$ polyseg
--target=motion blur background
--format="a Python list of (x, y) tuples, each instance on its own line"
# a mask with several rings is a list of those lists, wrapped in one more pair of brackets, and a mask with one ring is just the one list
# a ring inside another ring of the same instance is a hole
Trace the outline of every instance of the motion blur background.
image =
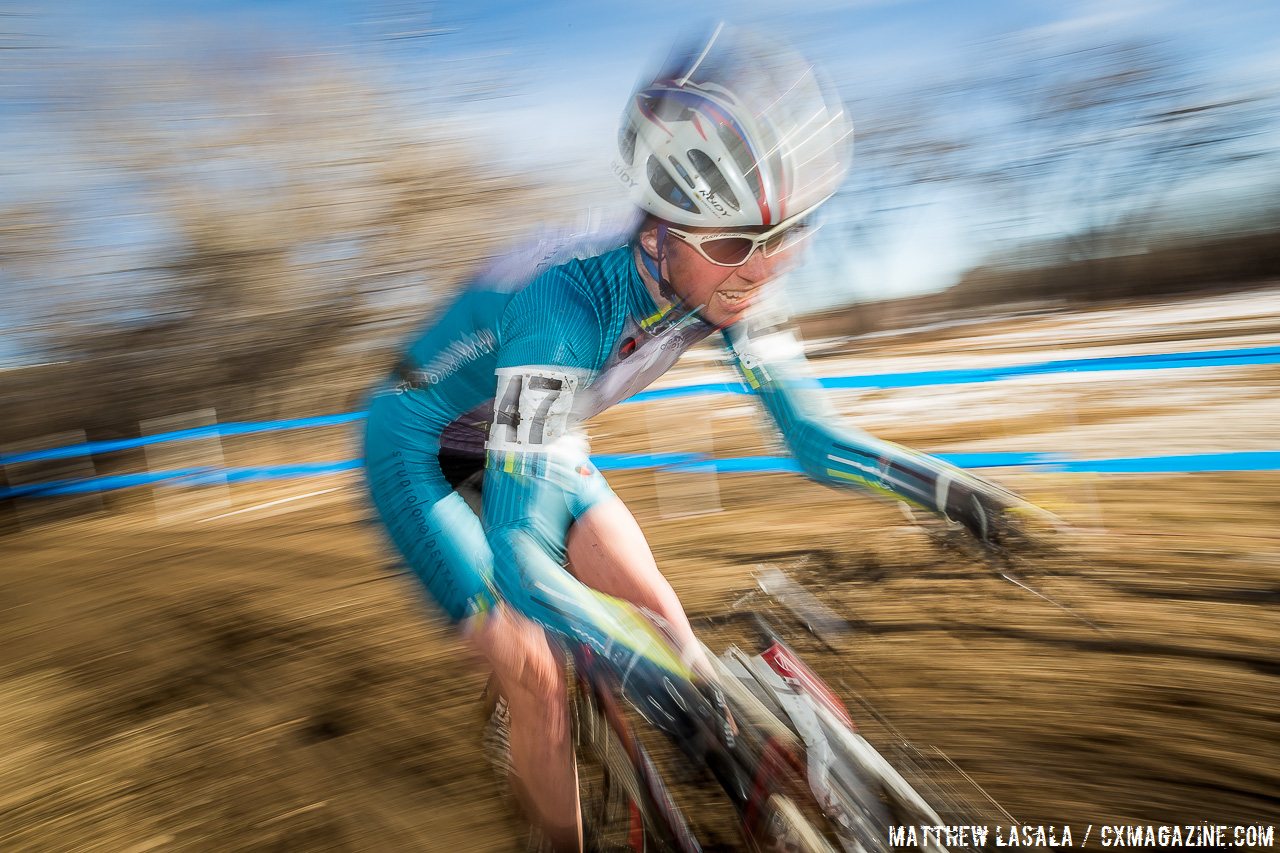
[[(762, 561), (779, 563), (852, 620), (857, 632), (811, 654), (832, 685), (861, 694), (911, 738), (941, 747), (1018, 818), (1031, 822), (1260, 822), (1280, 811), (1280, 721), (1276, 707), (1280, 546), (1276, 533), (1280, 430), (1280, 5), (1262, 0), (1111, 2), (580, 2), (0, 2), (0, 457), (9, 490), (0, 505), (0, 849), (509, 850), (520, 828), (479, 754), (474, 705), (484, 680), (422, 603), (371, 522), (358, 479), (358, 415), (284, 432), (201, 432), (195, 441), (137, 444), (139, 436), (208, 426), (356, 412), (405, 339), (479, 264), (536, 227), (593, 232), (627, 218), (609, 167), (620, 111), (639, 75), (680, 35), (723, 16), (780, 35), (814, 58), (845, 96), (856, 123), (854, 168), (788, 291), (817, 373), (854, 379), (827, 392), (848, 420), (894, 442), (1007, 467), (983, 471), (1066, 517), (1084, 536), (1067, 554), (1032, 563), (1018, 588), (967, 557), (937, 551), (891, 507), (825, 490), (786, 473), (624, 470), (609, 473), (695, 619), (719, 619)], [(694, 452), (747, 457), (779, 450), (744, 397), (627, 403), (592, 427), (596, 453)], [(711, 348), (692, 351), (664, 382), (669, 386), (724, 380)], [(97, 475), (129, 488), (12, 499), (14, 490)], [(21, 454), (103, 441), (62, 460)], [(186, 474), (173, 489), (129, 476)], [(900, 737), (870, 726), (881, 747)]]
[[(856, 166), (844, 192), (828, 207), (824, 235), (790, 289), (799, 312), (857, 305), (823, 330), (864, 333), (895, 317), (918, 322), (940, 313), (1004, 311), (1019, 303), (1055, 305), (1246, 285), (1277, 274), (1280, 12), (1273, 3), (1236, 0), (1207, 7), (1189, 2), (688, 4), (646, 3), (251, 2), (5, 4), (0, 21), (4, 84), (0, 91), (0, 362), (9, 408), (0, 439), (86, 427), (92, 437), (131, 431), (140, 419), (183, 409), (183, 401), (213, 406), (226, 418), (325, 412), (351, 406), (372, 369), (476, 261), (539, 223), (595, 228), (620, 216), (619, 193), (608, 168), (622, 105), (638, 77), (678, 36), (723, 14), (787, 38), (819, 62), (847, 99), (856, 122)], [(895, 308), (881, 302), (933, 295)]]

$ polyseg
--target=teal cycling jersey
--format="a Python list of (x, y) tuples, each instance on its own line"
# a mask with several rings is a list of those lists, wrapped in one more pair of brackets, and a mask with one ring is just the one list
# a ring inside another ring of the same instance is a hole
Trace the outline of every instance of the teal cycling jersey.
[(508, 406), (500, 419), (510, 417), (522, 393), (533, 393), (521, 383), (497, 385), (526, 367), (539, 366), (573, 375), (575, 381), (562, 387), (558, 405), (552, 400), (548, 413), (524, 412), (523, 441), (531, 451), (548, 441), (539, 431), (547, 418), (572, 405), (574, 421), (584, 420), (639, 390), (661, 375), (685, 349), (714, 330), (692, 313), (658, 309), (632, 262), (630, 247), (623, 245), (601, 254), (554, 263), (566, 250), (537, 250), (532, 260), (533, 274), (525, 281), (511, 270), (514, 261), (501, 262), (479, 276), (443, 314), (409, 346), (394, 391), (404, 396), (404, 416), (422, 430), (413, 434), (420, 447), (465, 456), (482, 456), (494, 424), (495, 400)]
[[(936, 459), (840, 426), (807, 371), (802, 347), (779, 314), (754, 309), (732, 326), (718, 330), (681, 305), (657, 305), (638, 272), (635, 247), (621, 241), (601, 252), (538, 248), (521, 261), (503, 260), (481, 275), (409, 346), (401, 365), (373, 399), (366, 434), (366, 461), (374, 502), (402, 553), (437, 601), (455, 621), (483, 612), (501, 600), (551, 630), (586, 641), (603, 654), (639, 654), (675, 667), (626, 609), (581, 584), (565, 570), (565, 539), (572, 521), (610, 493), (578, 435), (581, 422), (640, 391), (665, 372), (689, 347), (719, 331), (729, 358), (768, 411), (803, 472), (821, 482), (875, 492), (971, 523), (981, 496), (1000, 491)], [(467, 510), (454, 488), (483, 469), (483, 525)]]

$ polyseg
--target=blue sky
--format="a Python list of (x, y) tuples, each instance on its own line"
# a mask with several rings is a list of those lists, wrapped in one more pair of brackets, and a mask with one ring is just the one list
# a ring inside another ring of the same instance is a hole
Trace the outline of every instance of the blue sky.
[[(1280, 79), (1280, 3), (1275, 0), (1064, 0), (978, 0), (974, 2), (912, 0), (686, 2), (677, 0), (625, 3), (584, 0), (443, 2), (325, 0), (114, 2), (65, 0), (0, 18), (0, 39), (42, 51), (0, 51), (0, 59), (20, 63), (25, 53), (80, 64), (127, 58), (136, 51), (186, 52), (251, 41), (289, 51), (332, 54), (385, 75), (396, 86), (438, 93), (459, 76), (490, 74), (505, 82), (503, 97), (462, 104), (467, 128), (521, 165), (573, 164), (574, 174), (599, 189), (584, 205), (616, 198), (608, 169), (620, 107), (637, 77), (672, 41), (696, 25), (724, 18), (779, 34), (817, 60), (851, 100), (947, 80), (992, 39), (1097, 36), (1117, 40), (1129, 36), (1173, 40), (1204, 80), (1275, 86)], [(888, 234), (874, 257), (835, 256), (830, 245), (815, 267), (839, 278), (800, 286), (802, 307), (881, 295), (899, 295), (947, 286), (978, 257), (956, 200), (941, 196), (922, 205)], [(38, 149), (20, 147), (20, 134), (22, 105), (5, 104), (6, 88), (0, 85), (0, 190), (37, 190), (51, 175), (37, 164), (57, 149), (39, 138)], [(441, 31), (428, 37), (401, 39), (384, 37), (424, 29)]]
[[(193, 0), (100, 2), (72, 0), (34, 9), (16, 28), (33, 31), (41, 42), (88, 52), (123, 53), (140, 46), (173, 45), (204, 31), (206, 38), (278, 40), (301, 49), (331, 51), (357, 61), (371, 53), (394, 57), (405, 77), (429, 86), (439, 68), (495, 66), (518, 77), (516, 92), (476, 112), (551, 116), (545, 127), (591, 128), (609, 141), (620, 105), (639, 70), (693, 25), (725, 18), (777, 32), (816, 58), (851, 96), (877, 88), (909, 86), (912, 79), (938, 79), (957, 63), (971, 61), (975, 44), (1011, 34), (1096, 32), (1115, 39), (1130, 35), (1175, 39), (1200, 55), (1207, 75), (1280, 79), (1280, 4), (1270, 0), (1221, 0), (1210, 5), (1196, 0), (982, 0), (973, 3), (942, 0), (853, 0), (694, 2), (672, 0), (626, 3), (583, 0), (457, 2), (318, 0)], [(432, 37), (397, 41), (378, 40), (379, 34), (441, 29)], [(550, 130), (537, 134), (537, 141), (564, 146)], [(599, 139), (585, 139), (582, 148), (599, 145)]]
[[(406, 76), (428, 86), (438, 67), (495, 65), (519, 76), (518, 91), (487, 111), (517, 115), (550, 113), (549, 127), (609, 128), (638, 70), (693, 24), (725, 18), (775, 31), (816, 57), (849, 94), (945, 75), (950, 65), (971, 59), (974, 44), (1009, 34), (1099, 32), (1115, 38), (1128, 34), (1176, 38), (1202, 55), (1208, 74), (1280, 78), (1280, 4), (1270, 0), (1221, 0), (1210, 5), (1194, 0), (981, 0), (972, 3), (941, 0), (815, 0), (787, 3), (741, 0), (734, 2), (688, 2), (673, 0), (627, 3), (584, 0), (455, 2), (320, 0), (124, 0), (110, 3), (66, 0), (43, 7), (35, 5), (3, 29), (30, 33), (32, 43), (88, 54), (118, 55), (159, 45), (182, 50), (182, 41), (258, 39), (340, 54), (356, 61), (371, 53), (392, 54)], [(425, 28), (445, 30), (432, 38), (380, 42), (377, 35)], [(549, 133), (539, 133), (539, 141), (564, 143)]]

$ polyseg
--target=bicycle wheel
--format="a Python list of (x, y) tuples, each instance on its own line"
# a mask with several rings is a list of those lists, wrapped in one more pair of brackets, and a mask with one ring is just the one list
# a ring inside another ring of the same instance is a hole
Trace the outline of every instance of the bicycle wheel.
[(835, 849), (826, 839), (823, 834), (803, 812), (793, 799), (781, 794), (773, 794), (767, 800), (756, 831), (752, 835), (753, 849), (766, 853), (835, 853)]
[(588, 840), (599, 849), (625, 851), (673, 851), (677, 853), (701, 853), (701, 848), (671, 796), (649, 755), (633, 733), (620, 706), (604, 684), (595, 684), (580, 676), (577, 683), (574, 705), (580, 796)]
[[(614, 759), (623, 752), (614, 734), (608, 732), (581, 739), (577, 753), (579, 794), (582, 810), (584, 834), (589, 849), (605, 851), (633, 851), (639, 853), (653, 848), (648, 839), (651, 833), (645, 826), (643, 802), (639, 780), (627, 762)], [(602, 726), (604, 721), (597, 720), (589, 725)]]

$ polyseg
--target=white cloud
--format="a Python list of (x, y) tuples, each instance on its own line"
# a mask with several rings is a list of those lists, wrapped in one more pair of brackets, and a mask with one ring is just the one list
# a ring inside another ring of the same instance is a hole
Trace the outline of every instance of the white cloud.
[(1125, 3), (1118, 3), (1113, 0), (1086, 0), (1073, 6), (1065, 6), (1068, 16), (1050, 22), (1023, 30), (1021, 34), (1033, 38), (1067, 38), (1103, 31), (1125, 30), (1137, 22), (1166, 18), (1176, 4), (1165, 0), (1131, 0)]

